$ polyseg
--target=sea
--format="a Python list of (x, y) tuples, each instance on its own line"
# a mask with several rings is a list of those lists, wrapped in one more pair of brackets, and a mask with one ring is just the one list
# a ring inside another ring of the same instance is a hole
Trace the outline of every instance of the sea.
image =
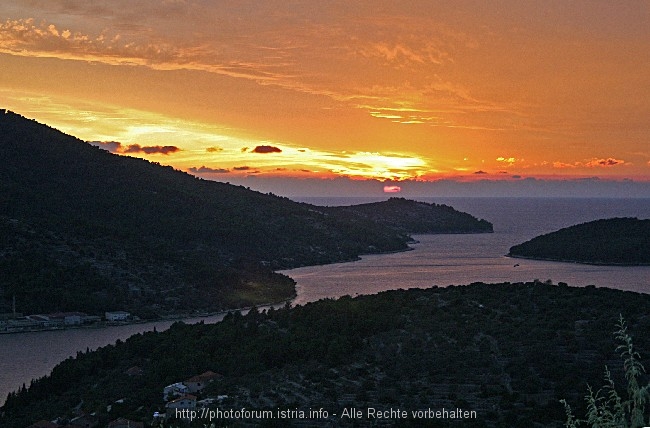
[[(414, 198), (421, 201), (447, 205), (489, 221), (494, 225), (494, 234), (415, 235), (411, 250), (397, 253), (364, 256), (358, 261), (300, 268), (281, 272), (296, 280), (297, 296), (292, 304), (300, 305), (326, 298), (335, 298), (346, 295), (374, 294), (387, 290), (470, 284), (474, 282), (498, 283), (503, 282), (547, 281), (562, 282), (579, 287), (593, 285), (650, 294), (650, 266), (600, 266), (510, 258), (506, 256), (510, 247), (539, 235), (577, 224), (598, 219), (618, 217), (633, 217), (650, 220), (650, 199), (538, 198), (460, 198)], [(98, 348), (146, 331), (168, 329), (172, 320), (93, 329), (75, 329), (39, 332), (0, 334), (0, 405), (9, 393), (34, 379), (48, 374), (56, 364), (81, 352)], [(374, 202), (387, 198), (322, 198), (306, 197), (293, 200), (319, 205), (334, 206)], [(200, 322), (211, 323), (220, 321), (224, 315), (184, 320), (188, 323)]]

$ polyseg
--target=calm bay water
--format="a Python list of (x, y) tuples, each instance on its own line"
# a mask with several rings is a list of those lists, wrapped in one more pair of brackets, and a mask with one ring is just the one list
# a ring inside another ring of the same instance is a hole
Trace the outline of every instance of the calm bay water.
[[(302, 304), (324, 298), (346, 295), (371, 294), (391, 289), (469, 284), (473, 282), (512, 282), (551, 279), (555, 282), (563, 281), (573, 286), (590, 285), (650, 293), (650, 267), (611, 267), (512, 259), (504, 256), (511, 246), (548, 232), (572, 225), (601, 218), (622, 217), (650, 218), (650, 199), (602, 199), (428, 198), (421, 198), (427, 202), (443, 203), (492, 222), (496, 232), (492, 234), (464, 235), (418, 235), (412, 251), (382, 255), (364, 256), (361, 261), (295, 269), (283, 272), (296, 280), (298, 295), (294, 303)], [(0, 403), (4, 402), (6, 395), (32, 379), (44, 376), (59, 362), (88, 348), (92, 350), (140, 332), (167, 329), (172, 321), (161, 322), (97, 329), (82, 329), (0, 335)], [(300, 201), (323, 205), (346, 205), (373, 201), (365, 198), (305, 198)], [(222, 316), (206, 318), (204, 322), (218, 322)]]
[[(35, 332), (4, 334), (0, 334), (0, 405), (4, 403), (9, 392), (16, 390), (24, 384), (29, 385), (32, 379), (39, 378), (47, 374), (60, 362), (80, 352), (84, 352), (88, 349), (93, 350), (106, 345), (115, 343), (118, 339), (123, 340), (135, 334), (153, 330), (162, 331), (168, 329), (174, 321), (161, 321), (149, 323), (135, 324), (93, 329), (71, 329)], [(191, 323), (202, 321), (209, 323), (223, 320), (223, 315), (219, 315), (202, 319), (185, 320), (184, 322)]]
[[(619, 200), (615, 199), (468, 198), (421, 198), (422, 201), (446, 204), (492, 222), (494, 226), (494, 234), (458, 235), (415, 235), (419, 243), (412, 245), (413, 251), (381, 255), (370, 255), (357, 262), (300, 268), (283, 272), (298, 282), (298, 296), (294, 302), (300, 304), (328, 297), (339, 297), (343, 295), (370, 294), (391, 289), (469, 284), (473, 282), (513, 282), (551, 279), (555, 283), (563, 281), (573, 286), (590, 285), (650, 293), (650, 267), (599, 266), (505, 258), (511, 246), (528, 240), (538, 235), (576, 224), (601, 218), (624, 217), (650, 218), (650, 199)], [(363, 203), (369, 200), (306, 198), (301, 201), (324, 205), (340, 205), (344, 203)]]

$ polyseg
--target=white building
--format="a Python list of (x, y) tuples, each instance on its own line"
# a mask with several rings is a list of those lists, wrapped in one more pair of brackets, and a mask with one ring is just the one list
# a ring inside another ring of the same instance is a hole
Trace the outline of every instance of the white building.
[(131, 314), (129, 312), (121, 311), (115, 311), (113, 312), (105, 312), (105, 317), (107, 321), (125, 321), (129, 318)]
[(197, 405), (197, 400), (195, 396), (191, 395), (185, 395), (166, 404), (166, 417), (171, 418), (178, 417), (178, 413), (176, 411), (196, 409)]
[(87, 314), (79, 312), (61, 312), (59, 313), (53, 313), (47, 315), (51, 321), (56, 321), (63, 324), (67, 326), (81, 325), (83, 321)]
[(181, 382), (179, 382), (166, 386), (163, 391), (163, 400), (166, 401), (171, 397), (178, 396), (182, 396), (189, 393), (189, 389), (186, 385)]

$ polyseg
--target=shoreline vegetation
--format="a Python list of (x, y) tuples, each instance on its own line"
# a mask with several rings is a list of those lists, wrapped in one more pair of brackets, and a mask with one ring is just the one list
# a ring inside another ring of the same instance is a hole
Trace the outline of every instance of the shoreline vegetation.
[(568, 263), (588, 265), (599, 266), (609, 266), (632, 267), (639, 267), (650, 266), (650, 262), (644, 263), (617, 263), (595, 262), (580, 261), (565, 259), (547, 258), (527, 256), (508, 254), (504, 256), (515, 259), (533, 260), (554, 262), (563, 263)]
[(617, 266), (650, 266), (650, 220), (640, 220), (636, 218), (613, 218), (592, 221), (564, 228), (554, 232), (538, 236), (524, 243), (511, 247), (507, 256), (517, 258), (596, 265)]
[[(286, 299), (274, 302), (263, 302), (259, 304), (235, 308), (231, 308), (215, 311), (207, 312), (201, 311), (193, 313), (189, 312), (168, 313), (168, 314), (159, 315), (155, 318), (141, 319), (130, 319), (123, 321), (102, 321), (77, 325), (67, 325), (49, 326), (30, 328), (22, 328), (18, 327), (13, 329), (0, 325), (0, 334), (9, 334), (32, 333), (63, 330), (80, 329), (98, 329), (114, 327), (170, 321), (184, 321), (226, 315), (232, 312), (245, 312), (253, 308), (259, 309), (273, 307), (289, 303), (296, 297), (294, 292), (294, 295)], [(403, 252), (413, 251), (415, 249), (409, 246), (403, 249), (393, 250), (376, 253), (361, 254), (353, 260), (349, 260), (327, 263), (321, 265), (339, 263), (352, 263), (359, 260), (364, 256), (375, 255), (393, 254)], [(486, 232), (470, 232), (426, 233), (418, 233), (418, 235), (437, 234), (464, 234), (487, 233), (494, 233), (491, 231)], [(414, 244), (420, 243), (415, 239), (412, 239), (407, 243)], [(22, 314), (19, 318), (25, 318)]]
[[(77, 325), (66, 325), (48, 326), (32, 328), (23, 328), (8, 329), (8, 327), (1, 325), (2, 321), (0, 319), (0, 334), (9, 334), (32, 333), (63, 330), (80, 329), (97, 329), (169, 321), (184, 321), (205, 318), (210, 318), (235, 312), (245, 312), (254, 308), (261, 310), (266, 308), (275, 307), (289, 303), (296, 297), (295, 292), (291, 297), (279, 301), (271, 302), (264, 302), (257, 305), (253, 305), (235, 308), (231, 308), (215, 311), (183, 312), (171, 313), (159, 315), (155, 318), (143, 319), (138, 318), (136, 319), (130, 318), (123, 321), (102, 321)], [(364, 256), (371, 255), (393, 254), (403, 252), (412, 251), (415, 249), (409, 246), (403, 249), (383, 252), (379, 253), (362, 254), (353, 260), (338, 262), (327, 263), (323, 264), (344, 263), (352, 263), (359, 260)], [(411, 245), (419, 242), (416, 240), (410, 240)], [(21, 314), (18, 318), (23, 318), (27, 316)], [(4, 320), (6, 321), (11, 320), (11, 318)]]
[[(235, 308), (231, 308), (215, 311), (185, 312), (171, 313), (159, 315), (155, 318), (143, 319), (130, 319), (123, 321), (102, 321), (77, 325), (64, 325), (30, 328), (20, 328), (10, 329), (2, 325), (2, 320), (0, 320), (0, 334), (9, 334), (32, 333), (77, 329), (98, 329), (132, 325), (152, 323), (168, 321), (184, 321), (226, 315), (232, 312), (245, 312), (253, 308), (260, 309), (275, 307), (289, 303), (296, 297), (295, 292), (294, 295), (286, 299), (273, 302), (264, 302), (259, 304)], [(377, 253), (361, 254), (353, 260), (327, 263), (321, 265), (339, 263), (352, 263), (359, 260), (364, 256), (371, 255), (376, 255), (393, 254), (402, 252), (413, 251), (414, 247), (408, 247), (403, 249), (388, 251)], [(417, 244), (419, 241), (412, 239), (408, 244)], [(478, 232), (458, 232), (458, 234), (470, 234)], [(18, 318), (23, 318), (31, 315), (25, 315), (21, 314)]]

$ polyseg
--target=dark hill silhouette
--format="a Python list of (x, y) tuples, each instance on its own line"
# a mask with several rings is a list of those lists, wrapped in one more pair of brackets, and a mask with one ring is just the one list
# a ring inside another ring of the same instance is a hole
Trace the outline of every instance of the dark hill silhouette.
[[(83, 310), (95, 313), (111, 309), (130, 309), (148, 317), (154, 311), (205, 308), (215, 309), (287, 299), (294, 292), (293, 281), (271, 271), (278, 269), (351, 260), (364, 253), (406, 250), (410, 230), (397, 222), (388, 227), (366, 216), (348, 210), (345, 214), (228, 184), (203, 180), (166, 166), (140, 159), (115, 155), (51, 128), (8, 111), (0, 111), (0, 285), (6, 311), (10, 300), (15, 296), (19, 311), (27, 313), (61, 310)], [(484, 224), (475, 219), (476, 231), (484, 231)], [(408, 210), (412, 207), (404, 200), (402, 210)]]
[(450, 206), (409, 200), (402, 198), (391, 198), (387, 201), (362, 204), (350, 206), (331, 207), (326, 209), (341, 216), (348, 215), (353, 215), (363, 219), (370, 220), (395, 229), (410, 233), (475, 233), (479, 232), (486, 233), (494, 232), (492, 224), (485, 220), (478, 220), (470, 214), (459, 212)]
[(613, 218), (589, 222), (569, 227), (547, 234), (536, 237), (529, 241), (512, 247), (509, 252), (510, 256), (517, 257), (596, 264), (631, 265), (645, 265), (650, 264), (650, 220), (641, 220), (634, 218)]

